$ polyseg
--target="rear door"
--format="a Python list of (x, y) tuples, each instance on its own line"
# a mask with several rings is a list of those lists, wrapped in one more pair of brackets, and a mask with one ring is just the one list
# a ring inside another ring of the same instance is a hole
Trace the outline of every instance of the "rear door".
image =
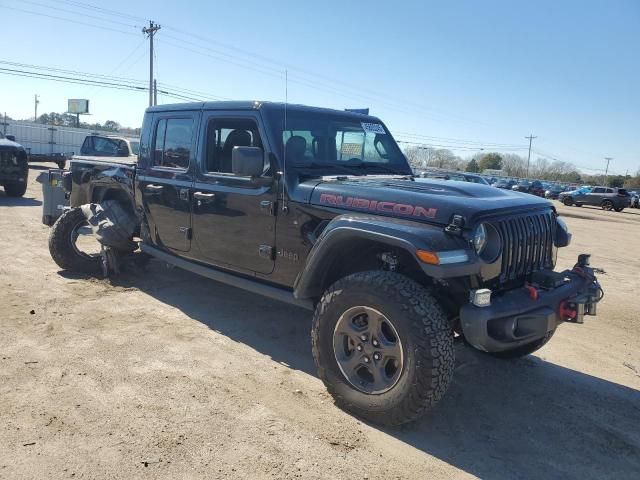
[(137, 182), (145, 211), (148, 220), (151, 239), (158, 246), (174, 252), (188, 252), (191, 247), (191, 189), (193, 181), (192, 169), (195, 157), (195, 149), (197, 136), (198, 112), (168, 112), (154, 114), (150, 143), (150, 154), (149, 163), (139, 171)]
[[(265, 133), (262, 129), (258, 111), (228, 113), (220, 112), (204, 112), (200, 135), (201, 152), (193, 188), (193, 223), (194, 247), (190, 256), (200, 261), (219, 266), (265, 274), (272, 273), (275, 263), (275, 240), (276, 184), (268, 162), (269, 154)], [(263, 149), (265, 164), (263, 176), (255, 179), (232, 174), (231, 157), (234, 146), (255, 146)]]
[(606, 189), (602, 187), (594, 187), (585, 197), (586, 201), (584, 202), (589, 205), (599, 206), (605, 196)]

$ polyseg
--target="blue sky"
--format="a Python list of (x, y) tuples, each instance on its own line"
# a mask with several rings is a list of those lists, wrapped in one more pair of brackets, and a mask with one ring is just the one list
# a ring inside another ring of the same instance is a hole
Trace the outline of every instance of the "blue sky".
[[(517, 145), (497, 148), (526, 155), (524, 135), (535, 134), (534, 150), (555, 158), (572, 162), (590, 174), (604, 167), (604, 156), (614, 157), (610, 169), (616, 174), (640, 170), (640, 2), (636, 1), (415, 1), (256, 1), (194, 1), (174, 2), (113, 0), (101, 4), (74, 0), (0, 0), (0, 15), (3, 25), (3, 45), (0, 60), (141, 80), (148, 79), (148, 45), (139, 29), (150, 16), (163, 26), (156, 38), (158, 82), (200, 92), (197, 96), (211, 98), (285, 100), (284, 69), (289, 71), (288, 97), (291, 102), (339, 108), (368, 107), (385, 121), (397, 137), (437, 145), (450, 145), (464, 157), (479, 151), (480, 143)], [(125, 91), (0, 75), (0, 109), (13, 117), (33, 117), (33, 94), (40, 94), (39, 112), (65, 111), (67, 98), (90, 98), (93, 120), (113, 119), (130, 126), (139, 126), (147, 101), (146, 92)], [(160, 103), (177, 101), (160, 95)], [(22, 68), (2, 63), (0, 68)]]

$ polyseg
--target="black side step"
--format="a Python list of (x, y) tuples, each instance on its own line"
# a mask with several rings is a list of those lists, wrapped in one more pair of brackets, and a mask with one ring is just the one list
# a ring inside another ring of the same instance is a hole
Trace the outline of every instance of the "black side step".
[(213, 280), (254, 293), (310, 310), (314, 309), (313, 303), (309, 300), (301, 299), (296, 299), (291, 291), (264, 284), (257, 281), (244, 278), (193, 262), (179, 257), (150, 246), (141, 242), (140, 247), (142, 251), (158, 259), (180, 268)]

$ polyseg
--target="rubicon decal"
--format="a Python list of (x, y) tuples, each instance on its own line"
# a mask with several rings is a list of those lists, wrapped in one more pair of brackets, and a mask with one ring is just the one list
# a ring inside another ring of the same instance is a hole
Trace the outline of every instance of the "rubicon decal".
[(323, 193), (320, 197), (320, 203), (338, 207), (343, 207), (361, 210), (372, 211), (407, 216), (430, 218), (435, 218), (437, 213), (437, 209), (386, 201), (368, 200), (370, 199), (355, 197), (345, 197), (338, 195)]

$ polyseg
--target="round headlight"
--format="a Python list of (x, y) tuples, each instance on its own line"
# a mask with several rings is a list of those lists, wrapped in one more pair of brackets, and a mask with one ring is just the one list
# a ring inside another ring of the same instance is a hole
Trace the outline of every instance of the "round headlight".
[(475, 228), (473, 235), (473, 244), (475, 249), (478, 254), (481, 254), (484, 249), (486, 245), (487, 239), (487, 230), (484, 224), (482, 223)]

